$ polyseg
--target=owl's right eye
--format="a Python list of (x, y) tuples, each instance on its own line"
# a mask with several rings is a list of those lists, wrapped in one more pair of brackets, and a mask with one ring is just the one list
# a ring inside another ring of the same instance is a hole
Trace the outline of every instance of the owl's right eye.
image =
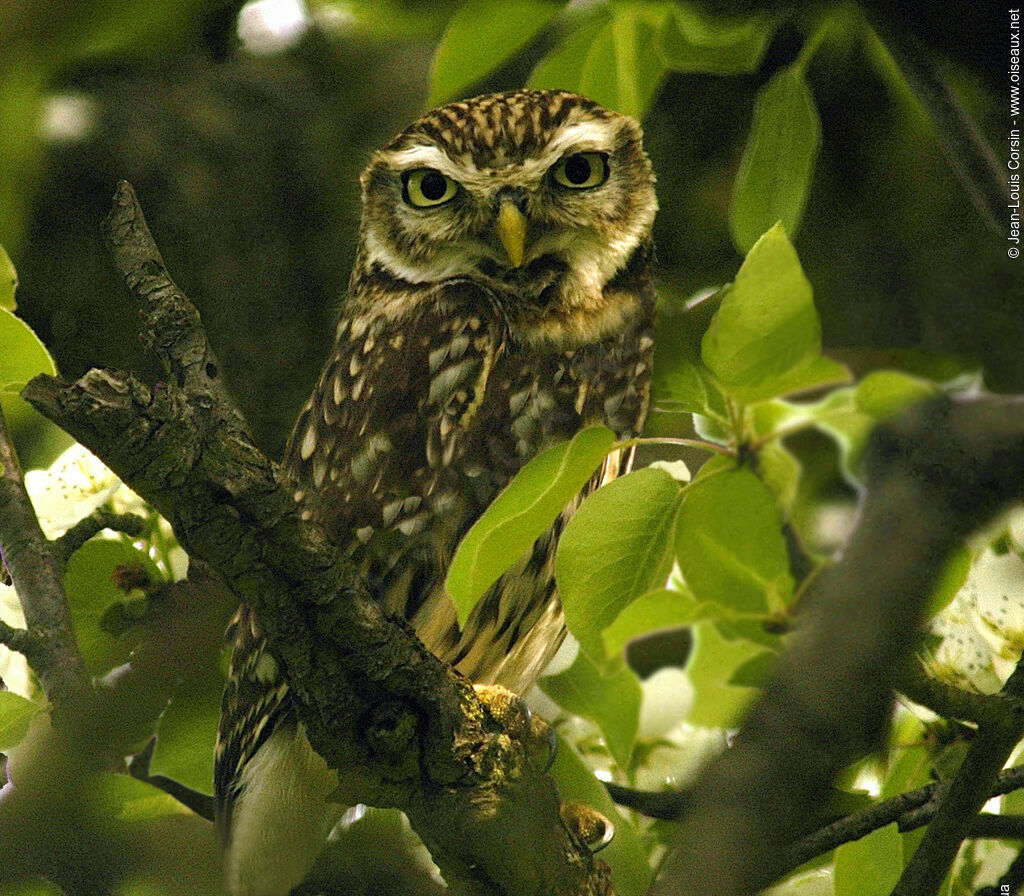
[(402, 177), (403, 188), (402, 193), (404, 201), (415, 207), (422, 208), (436, 206), (446, 203), (454, 197), (458, 188), (457, 183), (451, 178), (434, 169), (424, 168), (403, 172)]

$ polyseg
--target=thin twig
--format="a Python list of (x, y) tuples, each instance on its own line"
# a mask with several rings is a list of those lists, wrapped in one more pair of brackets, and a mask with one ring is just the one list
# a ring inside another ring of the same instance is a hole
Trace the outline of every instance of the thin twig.
[(144, 531), (146, 521), (143, 517), (129, 513), (120, 514), (109, 511), (99, 510), (80, 521), (53, 542), (54, 549), (62, 565), (66, 565), (71, 555), (90, 539), (104, 529), (108, 529), (134, 537), (140, 537)]

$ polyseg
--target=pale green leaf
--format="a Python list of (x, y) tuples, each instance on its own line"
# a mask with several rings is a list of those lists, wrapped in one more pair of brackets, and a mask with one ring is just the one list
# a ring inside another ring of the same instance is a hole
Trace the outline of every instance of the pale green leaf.
[(639, 839), (634, 825), (621, 815), (605, 788), (584, 763), (571, 744), (561, 738), (550, 774), (555, 780), (562, 798), (587, 805), (599, 811), (615, 825), (615, 835), (611, 842), (600, 854), (601, 861), (609, 864), (614, 892), (620, 896), (643, 896), (652, 878), (646, 849)]
[[(138, 822), (171, 815), (189, 814), (190, 810), (169, 794), (153, 785), (124, 774), (101, 773), (90, 779), (90, 795), (97, 810), (107, 817), (127, 822)], [(209, 781), (204, 789), (209, 789)]]
[(66, 567), (65, 585), (80, 649), (91, 673), (100, 674), (126, 661), (137, 640), (130, 628), (126, 630), (125, 619), (134, 615), (141, 618), (147, 610), (148, 599), (140, 593), (129, 596), (114, 580), (116, 568), (124, 566), (140, 566), (152, 582), (159, 582), (163, 578), (157, 566), (147, 554), (121, 539), (95, 539), (89, 541), (73, 554)]
[(726, 293), (702, 341), (702, 359), (729, 395), (737, 387), (769, 397), (786, 384), (785, 376), (809, 364), (820, 355), (821, 338), (820, 323), (813, 302), (811, 285), (803, 273), (798, 257), (783, 228), (777, 224), (756, 242), (741, 267), (732, 286)]
[(874, 372), (868, 375), (856, 386), (856, 408), (879, 421), (888, 419), (913, 404), (936, 397), (942, 393), (937, 384), (897, 371), (884, 370)]
[(0, 244), (0, 308), (12, 311), (16, 308), (15, 294), (18, 283), (17, 273), (11, 260), (4, 247)]
[(18, 396), (29, 380), (40, 374), (56, 375), (56, 367), (52, 358), (42, 343), (29, 326), (7, 309), (0, 306), (0, 401), (9, 424), (13, 429), (24, 423), (31, 416), (35, 416), (35, 411)]
[(728, 683), (733, 686), (740, 686), (756, 688), (762, 688), (769, 677), (776, 667), (778, 662), (778, 654), (770, 650), (763, 650), (746, 660), (734, 669)]
[(709, 621), (696, 624), (693, 630), (693, 650), (686, 670), (695, 688), (695, 701), (687, 721), (692, 725), (716, 728), (734, 727), (741, 713), (757, 693), (756, 689), (739, 685), (730, 684), (734, 671), (763, 651), (763, 647), (746, 639), (725, 637), (716, 624)]
[(219, 668), (212, 662), (207, 669), (192, 676), (175, 691), (171, 702), (159, 721), (157, 742), (150, 768), (151, 774), (162, 774), (201, 792), (209, 792), (213, 778), (214, 749), (220, 713), (224, 680)]
[(606, 656), (613, 658), (620, 657), (630, 641), (654, 631), (684, 627), (706, 618), (713, 618), (721, 610), (716, 604), (699, 604), (689, 591), (664, 588), (652, 591), (638, 598), (622, 610), (618, 617), (601, 632)]
[(747, 251), (767, 229), (780, 220), (791, 235), (797, 232), (808, 196), (820, 143), (820, 121), (813, 97), (799, 70), (789, 67), (781, 71), (761, 90), (755, 103), (752, 125), (736, 181), (730, 208), (730, 227), (735, 244), (742, 251)]
[(539, 684), (543, 691), (564, 709), (591, 721), (599, 728), (612, 756), (621, 768), (627, 768), (638, 728), (642, 691), (636, 675), (623, 663), (617, 663), (603, 669), (598, 667), (581, 651), (570, 668), (558, 674), (541, 678)]
[(757, 71), (773, 29), (762, 17), (731, 20), (717, 20), (707, 15), (699, 6), (679, 2), (674, 7), (672, 15), (665, 17), (658, 33), (658, 48), (667, 65), (674, 71), (727, 75)]
[(836, 896), (888, 896), (903, 872), (903, 857), (901, 836), (894, 823), (877, 830), (858, 840), (844, 844), (836, 849), (834, 861), (834, 883)]
[(788, 556), (781, 530), (781, 520), (772, 494), (754, 474), (744, 468), (700, 478), (689, 487), (677, 517), (676, 544), (677, 559), (684, 579), (698, 601), (716, 603), (738, 613), (774, 613), (786, 607), (793, 592), (793, 580), (789, 570)]
[(599, 662), (605, 659), (601, 632), (635, 599), (665, 582), (671, 568), (675, 516), (684, 487), (665, 470), (644, 469), (610, 482), (587, 499), (573, 517), (560, 539), (555, 568), (556, 578), (568, 627), (592, 659)]
[(761, 479), (774, 496), (776, 504), (785, 518), (789, 518), (797, 498), (802, 470), (801, 461), (780, 441), (772, 441), (762, 446), (758, 452), (758, 472)]
[(563, 5), (552, 0), (468, 0), (450, 20), (433, 60), (429, 105), (433, 106), (457, 98), (460, 93), (477, 82), (511, 57), (539, 33)]
[(41, 705), (9, 691), (0, 691), (0, 751), (5, 751), (15, 746), (20, 742), (27, 732), (32, 719), (43, 707)]
[(450, 565), (445, 588), (455, 603), (460, 624), (464, 624), (474, 606), (492, 584), (525, 553), (590, 479), (614, 444), (615, 434), (605, 427), (590, 427), (580, 432), (570, 441), (548, 449), (529, 462), (500, 494), (465, 535)]

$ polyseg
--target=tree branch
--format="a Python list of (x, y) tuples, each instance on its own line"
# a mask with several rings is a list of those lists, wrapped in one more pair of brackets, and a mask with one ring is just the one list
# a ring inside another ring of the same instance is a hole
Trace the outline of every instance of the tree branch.
[[(1024, 733), (1024, 714), (1018, 710), (1014, 716), (981, 724), (966, 756), (942, 797), (934, 818), (893, 892), (893, 896), (928, 896), (937, 892), (955, 858), (960, 845), (968, 834), (972, 823), (989, 797), (991, 786)], [(1003, 694), (1018, 701), (1024, 694), (1024, 660), (1021, 660), (1002, 689)]]
[[(25, 488), (20, 465), (11, 440), (3, 413), (0, 408), (0, 551), (19, 598), (26, 622), (25, 632), (18, 632), (7, 627), (5, 641), (26, 655), (48, 698), (58, 709), (80, 696), (89, 688), (89, 677), (75, 639), (70, 611), (63, 585), (63, 570), (58, 558), (43, 533)], [(16, 648), (9, 638), (21, 645)]]
[(808, 834), (807, 824), (825, 805), (832, 780), (843, 767), (877, 746), (890, 713), (892, 691), (920, 632), (925, 603), (945, 559), (961, 539), (1011, 502), (1024, 496), (1024, 402), (1016, 398), (986, 397), (955, 402), (944, 399), (925, 403), (875, 431), (865, 458), (868, 485), (858, 524), (840, 558), (812, 587), (792, 648), (745, 717), (735, 746), (712, 762), (692, 792), (693, 805), (650, 893), (657, 895), (715, 893), (722, 896), (756, 893), (786, 872), (790, 847)]
[[(168, 278), (128, 184), (121, 183), (106, 231), (118, 267), (144, 310), (150, 343), (168, 368), (169, 384), (152, 390), (130, 374), (93, 370), (72, 385), (45, 376), (34, 379), (22, 394), (32, 405), (83, 443), (169, 520), (188, 555), (212, 568), (239, 598), (257, 609), (270, 648), (284, 664), (311, 742), (342, 777), (341, 799), (403, 809), (440, 862), (507, 892), (519, 894), (610, 894), (608, 870), (562, 825), (554, 782), (532, 767), (526, 731), (508, 731), (479, 703), (470, 684), (426, 651), (403, 621), (387, 617), (323, 531), (300, 520), (292, 487), (254, 446), (223, 385), (194, 308)], [(410, 732), (398, 750), (394, 733)]]

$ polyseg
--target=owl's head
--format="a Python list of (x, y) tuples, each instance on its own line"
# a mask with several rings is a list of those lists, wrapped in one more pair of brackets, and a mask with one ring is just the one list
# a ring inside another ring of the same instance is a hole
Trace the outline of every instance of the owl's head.
[(587, 322), (585, 337), (600, 336), (623, 319), (622, 298), (605, 294), (605, 288), (639, 251), (646, 251), (657, 206), (652, 168), (642, 146), (642, 132), (636, 121), (571, 92), (527, 90), (487, 95), (441, 107), (424, 115), (376, 153), (362, 176), (363, 213), (360, 265), (366, 274), (374, 268), (409, 283), (437, 283), (456, 278), (478, 278), (502, 285), (504, 293), (513, 298), (510, 315), (535, 326), (545, 322), (553, 339), (560, 325), (574, 315)]

